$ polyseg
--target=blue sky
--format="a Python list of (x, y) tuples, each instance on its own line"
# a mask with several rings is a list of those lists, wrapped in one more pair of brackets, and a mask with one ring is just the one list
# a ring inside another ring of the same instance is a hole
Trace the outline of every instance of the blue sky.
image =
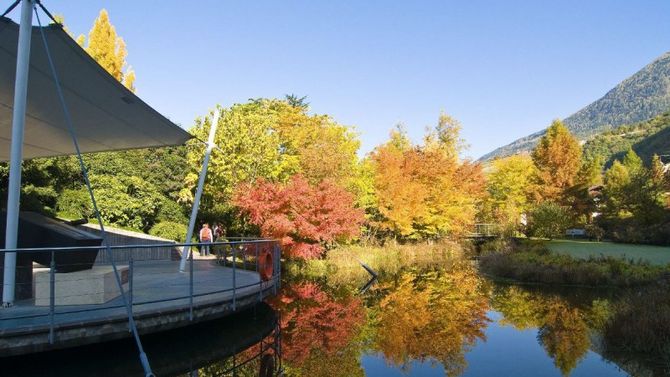
[(76, 34), (87, 33), (101, 8), (106, 8), (116, 29), (128, 44), (128, 61), (136, 71), (138, 94), (152, 106), (186, 129), (217, 102), (225, 106), (259, 97), (281, 97), (289, 92), (308, 97), (313, 112), (330, 114), (341, 123), (355, 126), (361, 137), (363, 154), (387, 139), (389, 129), (402, 122), (413, 139), (420, 142), (426, 126), (434, 125), (441, 110), (462, 121), (463, 135), (471, 146), (466, 154), (475, 158), (515, 139), (546, 127), (553, 118), (564, 118), (605, 94), (610, 88), (670, 49), (670, 0), (512, 1), (235, 1), (146, 1), (42, 0), (50, 12), (64, 15), (68, 27)]

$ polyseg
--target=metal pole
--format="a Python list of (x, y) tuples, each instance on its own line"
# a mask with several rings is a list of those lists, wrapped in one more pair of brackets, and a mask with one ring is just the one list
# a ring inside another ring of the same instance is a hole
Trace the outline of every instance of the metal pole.
[(193, 276), (193, 263), (194, 257), (193, 259), (193, 254), (190, 254), (189, 259), (189, 314), (189, 321), (193, 321), (193, 295), (194, 291)]
[[(132, 249), (129, 256), (129, 283), (128, 281), (129, 287), (129, 303), (131, 314), (130, 314), (132, 317), (133, 305), (133, 288), (134, 282), (133, 284), (134, 276), (134, 263)], [(132, 328), (129, 320), (129, 332), (132, 332)], [(124, 288), (120, 287), (121, 291)]]
[[(30, 50), (32, 27), (32, 0), (22, 0), (21, 17), (17, 50), (17, 56), (11, 143), (7, 212), (5, 249), (13, 249), (17, 248), (22, 161), (23, 157), (23, 144), (27, 96)], [(5, 253), (2, 302), (4, 307), (12, 306), (15, 298), (16, 252)]]
[(233, 273), (232, 280), (233, 288), (232, 286), (233, 294), (233, 311), (237, 310), (236, 309), (236, 247), (233, 247), (232, 254), (232, 271)]
[[(209, 135), (202, 168), (200, 174), (190, 218), (185, 243), (190, 243), (193, 234), (200, 201), (206, 176), (211, 153), (211, 152), (216, 146), (214, 143), (215, 134), (218, 125), (219, 113), (218, 107), (214, 113), (211, 126), (210, 125)], [(190, 251), (190, 246), (185, 246), (183, 250), (179, 270), (180, 272), (184, 272), (188, 255)]]
[(50, 279), (49, 316), (50, 321), (49, 342), (50, 344), (54, 344), (55, 339), (54, 332), (54, 325), (55, 303), (55, 252), (53, 251), (51, 252), (50, 271)]

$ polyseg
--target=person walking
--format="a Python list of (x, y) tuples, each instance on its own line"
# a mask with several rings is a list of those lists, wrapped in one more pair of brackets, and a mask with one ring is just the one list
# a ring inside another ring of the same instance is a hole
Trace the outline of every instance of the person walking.
[(199, 237), (201, 244), (202, 242), (201, 249), (201, 255), (206, 256), (210, 255), (210, 247), (209, 243), (213, 242), (213, 235), (208, 223), (204, 223), (199, 233)]

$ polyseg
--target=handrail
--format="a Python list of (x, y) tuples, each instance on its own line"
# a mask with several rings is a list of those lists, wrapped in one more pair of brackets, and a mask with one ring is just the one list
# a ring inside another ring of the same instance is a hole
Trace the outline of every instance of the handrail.
[[(189, 292), (166, 298), (137, 300), (133, 296), (132, 307), (140, 307), (144, 305), (188, 299), (192, 301), (195, 298), (232, 292), (233, 308), (239, 296), (238, 292), (247, 288), (258, 286), (260, 291), (251, 294), (258, 294), (259, 300), (263, 299), (265, 293), (269, 287), (276, 293), (280, 282), (281, 270), (279, 241), (270, 239), (253, 239), (255, 240), (200, 243), (176, 244), (122, 245), (111, 247), (114, 250), (160, 248), (165, 247), (173, 248), (185, 245), (198, 246), (206, 245), (211, 246), (228, 247), (233, 257), (232, 263), (229, 267), (232, 271), (232, 286), (200, 292), (193, 292), (193, 281), (189, 278)], [(83, 308), (69, 308), (62, 311), (56, 311), (54, 305), (54, 275), (55, 269), (54, 256), (62, 253), (85, 250), (94, 251), (107, 248), (104, 246), (70, 246), (66, 247), (40, 248), (21, 248), (6, 250), (0, 248), (0, 254), (7, 252), (50, 252), (53, 261), (49, 267), (50, 285), (49, 299), (50, 303), (48, 312), (42, 313), (23, 313), (17, 316), (0, 316), (0, 322), (9, 319), (24, 319), (41, 317), (47, 315), (52, 317), (50, 322), (54, 322), (53, 315), (60, 315), (65, 314), (122, 308), (124, 305), (112, 304), (91, 304)], [(258, 282), (238, 285), (236, 281), (237, 269), (258, 273), (258, 266), (252, 265), (247, 267), (246, 252), (239, 250), (239, 246), (248, 245), (255, 245), (251, 258), (256, 254), (256, 262), (258, 258), (258, 252), (260, 244), (271, 244), (270, 249), (273, 255), (273, 274), (271, 279), (265, 283), (261, 278)], [(132, 297), (135, 286), (131, 282), (137, 273), (132, 251), (129, 255), (131, 262), (129, 266), (129, 281), (128, 294)], [(231, 262), (224, 259), (223, 266)], [(244, 259), (235, 257), (240, 256), (240, 252)], [(249, 294), (243, 293), (241, 298)], [(238, 262), (243, 264), (238, 267)], [(191, 260), (191, 266), (195, 260)], [(192, 302), (188, 306), (194, 306)], [(266, 283), (271, 283), (267, 287)]]
[[(112, 250), (125, 249), (139, 249), (185, 247), (200, 246), (204, 245), (213, 246), (241, 245), (253, 243), (279, 242), (275, 239), (250, 239), (248, 240), (201, 243), (203, 242), (186, 243), (177, 243), (155, 244), (119, 245), (109, 246)], [(63, 251), (75, 251), (98, 250), (107, 249), (107, 246), (77, 246), (55, 247), (33, 248), (0, 249), (0, 253), (6, 252), (10, 253), (15, 252), (39, 252), (52, 251), (56, 252)]]

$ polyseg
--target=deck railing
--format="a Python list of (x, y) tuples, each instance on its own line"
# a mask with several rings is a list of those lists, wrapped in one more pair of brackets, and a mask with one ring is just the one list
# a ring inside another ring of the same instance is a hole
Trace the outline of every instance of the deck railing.
[[(279, 243), (273, 240), (259, 239), (240, 239), (223, 242), (178, 244), (110, 246), (109, 251), (105, 246), (32, 248), (28, 249), (0, 249), (0, 261), (4, 260), (5, 253), (17, 252), (17, 298), (13, 307), (0, 309), (0, 338), (21, 331), (48, 330), (50, 344), (58, 341), (59, 328), (73, 327), (77, 324), (122, 318), (127, 312), (121, 296), (122, 291), (130, 305), (134, 318), (160, 313), (188, 313), (188, 322), (205, 318), (197, 315), (198, 309), (226, 305), (234, 312), (242, 299), (247, 306), (250, 302), (259, 302), (269, 295), (275, 294), (279, 288), (281, 272)], [(105, 260), (114, 260), (116, 269), (123, 283), (121, 287), (117, 284), (111, 262), (97, 263), (92, 268), (74, 272), (63, 272), (77, 267), (78, 261), (68, 261), (63, 256), (69, 253), (97, 253), (113, 253)], [(190, 248), (186, 271), (179, 273), (179, 259), (174, 257), (161, 260), (134, 260), (133, 255), (138, 250), (173, 250)], [(31, 262), (37, 254), (41, 263), (50, 262), (41, 268)], [(208, 246), (213, 257), (200, 256)]]

